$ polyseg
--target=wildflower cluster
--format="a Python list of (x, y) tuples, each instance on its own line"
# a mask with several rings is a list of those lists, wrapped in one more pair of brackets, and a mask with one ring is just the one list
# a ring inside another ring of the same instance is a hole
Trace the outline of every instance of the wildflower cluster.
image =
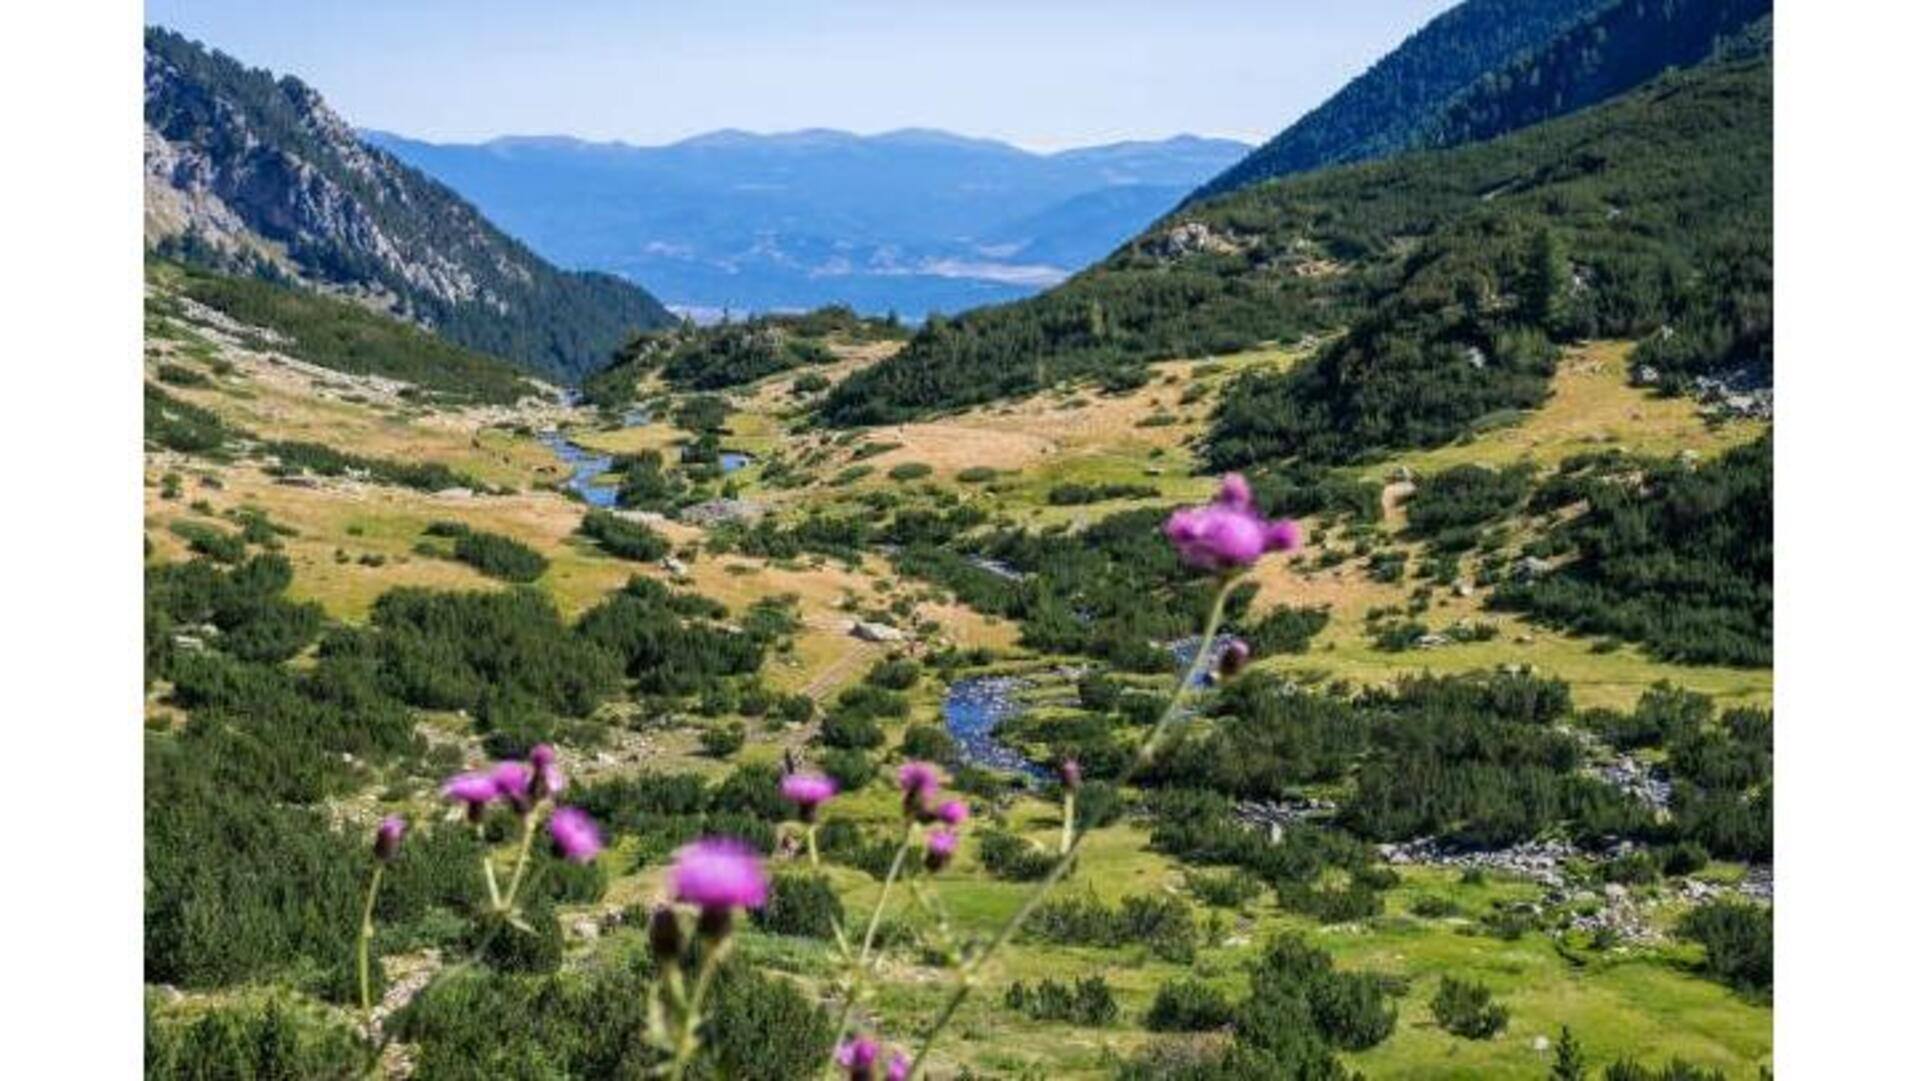
[[(1057, 765), (1063, 825), (1057, 857), (1016, 912), (985, 941), (963, 940), (955, 934), (932, 880), (952, 865), (972, 809), (964, 799), (944, 796), (939, 768), (926, 761), (907, 761), (896, 772), (901, 808), (898, 843), (863, 933), (856, 941), (835, 917), (831, 927), (845, 971), (834, 989), (839, 1002), (832, 1061), (823, 1067), (852, 1081), (910, 1081), (921, 1076), (934, 1044), (977, 985), (982, 967), (1013, 937), (1070, 868), (1086, 833), (1075, 828), (1075, 804), (1083, 783), (1081, 763), (1069, 757)], [(756, 849), (736, 839), (708, 836), (678, 850), (666, 877), (666, 894), (650, 912), (646, 936), (659, 973), (649, 992), (646, 1038), (666, 1056), (658, 1075), (683, 1078), (701, 1046), (704, 1012), (717, 971), (730, 951), (739, 912), (766, 907), (773, 889), (768, 867)], [(1216, 576), (1217, 592), (1190, 669), (1176, 686), (1171, 702), (1115, 781), (1124, 785), (1151, 762), (1165, 733), (1182, 714), (1181, 701), (1209, 664), (1217, 664), (1220, 678), (1231, 678), (1253, 660), (1247, 642), (1232, 639), (1216, 655), (1213, 648), (1237, 576), (1266, 554), (1298, 548), (1302, 534), (1296, 522), (1262, 517), (1246, 479), (1236, 474), (1227, 476), (1212, 504), (1175, 511), (1163, 529), (1185, 563)], [(591, 862), (605, 847), (600, 829), (584, 811), (556, 803), (567, 784), (552, 746), (540, 745), (523, 761), (506, 761), (449, 778), (440, 789), (478, 833), (492, 807), (507, 807), (522, 823), (517, 855), (506, 890), (499, 887), (490, 853), (480, 860), (494, 911), (522, 929), (515, 906), (527, 874), (533, 839), (543, 822), (556, 855), (575, 862)], [(852, 1022), (874, 968), (876, 932), (902, 881), (933, 921), (934, 947), (956, 970), (951, 993), (913, 1053), (886, 1047), (871, 1033), (854, 1034)], [(807, 858), (818, 869), (817, 835), (823, 809), (840, 794), (832, 777), (788, 768), (778, 787), (805, 839)], [(409, 824), (398, 816), (382, 820), (374, 834), (374, 864), (360, 940), (362, 1003), (368, 1009), (367, 953), (374, 903), (383, 869), (398, 856)], [(917, 850), (918, 870), (908, 868)]]

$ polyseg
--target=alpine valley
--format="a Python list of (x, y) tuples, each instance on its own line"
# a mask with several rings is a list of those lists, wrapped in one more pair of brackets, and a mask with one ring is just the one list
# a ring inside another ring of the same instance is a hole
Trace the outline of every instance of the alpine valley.
[[(1363, 1077), (1685, 1081), (1771, 1077), (1773, 885), (1772, 5), (1754, 0), (1464, 0), (1260, 147), (1189, 137), (1043, 154), (933, 131), (718, 133), (659, 148), (533, 137), (444, 146), (351, 127), (315, 90), (154, 26), (146, 34), (144, 913), (149, 1078), (831, 1078), (840, 1039), (865, 1032), (914, 1056), (916, 1077), (1341, 1081)], [(504, 801), (463, 816), (442, 784), (545, 745), (566, 782), (533, 789), (597, 821), (606, 847), (536, 843), (536, 811)], [(766, 901), (733, 923), (667, 924), (683, 844), (729, 836), (771, 874)], [(1295, 519), (1299, 539), (1214, 574), (1168, 515), (1223, 494), (1213, 510)], [(838, 793), (807, 821), (780, 786), (793, 775), (829, 777)], [(918, 808), (905, 764), (923, 761), (962, 810)], [(405, 840), (374, 850), (378, 823), (405, 820)]]

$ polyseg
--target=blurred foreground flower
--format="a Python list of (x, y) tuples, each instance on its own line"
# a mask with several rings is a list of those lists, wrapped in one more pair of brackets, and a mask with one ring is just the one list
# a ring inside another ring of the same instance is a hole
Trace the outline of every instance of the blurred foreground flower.
[(669, 873), (669, 887), (674, 900), (696, 906), (701, 912), (701, 931), (710, 937), (722, 937), (730, 928), (732, 912), (738, 908), (758, 909), (766, 904), (769, 894), (769, 879), (762, 859), (757, 852), (743, 842), (722, 838), (708, 838), (681, 848)]
[(565, 859), (577, 863), (590, 862), (604, 847), (603, 837), (597, 825), (586, 812), (574, 807), (562, 807), (554, 811), (547, 825), (556, 849)]
[(1217, 572), (1250, 566), (1268, 552), (1293, 550), (1301, 545), (1300, 525), (1289, 519), (1270, 520), (1261, 515), (1255, 504), (1250, 485), (1240, 473), (1227, 474), (1214, 501), (1206, 506), (1177, 509), (1168, 519), (1163, 530), (1184, 561), (1193, 566)]

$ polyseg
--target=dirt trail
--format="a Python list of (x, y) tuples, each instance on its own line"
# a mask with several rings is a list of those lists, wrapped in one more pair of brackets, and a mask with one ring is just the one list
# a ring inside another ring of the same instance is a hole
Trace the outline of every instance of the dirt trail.
[(879, 647), (870, 643), (856, 642), (842, 655), (818, 673), (800, 691), (816, 701), (820, 701), (850, 678), (853, 668), (871, 660), (879, 651)]

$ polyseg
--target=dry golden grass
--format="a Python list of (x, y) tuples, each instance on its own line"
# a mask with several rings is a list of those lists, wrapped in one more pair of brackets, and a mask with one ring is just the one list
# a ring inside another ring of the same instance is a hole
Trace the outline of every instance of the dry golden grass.
[[(188, 479), (179, 500), (162, 500), (155, 482), (145, 492), (145, 522), (158, 559), (188, 559), (186, 544), (167, 527), (183, 518), (231, 526), (193, 511), (189, 505), (204, 499), (217, 515), (242, 507), (254, 507), (298, 533), (281, 541), (295, 572), (290, 597), (319, 601), (333, 617), (360, 621), (382, 593), (402, 585), (457, 590), (506, 588), (463, 564), (412, 551), (428, 523), (444, 519), (513, 537), (539, 550), (552, 564), (537, 583), (571, 619), (638, 574), (668, 581), (665, 568), (613, 558), (573, 534), (585, 508), (551, 492), (526, 492), (512, 496), (449, 498), (403, 489), (345, 481), (323, 481), (311, 488), (282, 485), (250, 465), (214, 465), (157, 454), (148, 462), (151, 479), (175, 469)], [(811, 687), (825, 694), (845, 680), (819, 680), (829, 668), (852, 680), (864, 672), (865, 664), (847, 669), (846, 658), (872, 649), (847, 633), (840, 600), (849, 593), (877, 605), (874, 584), (884, 565), (852, 570), (830, 563), (790, 569), (732, 556), (705, 556), (691, 561), (684, 586), (739, 611), (762, 597), (789, 594), (797, 598), (803, 624), (791, 662), (779, 658), (767, 667), (768, 683), (783, 689)], [(1009, 624), (992, 624), (962, 605), (922, 605), (921, 615), (940, 622), (943, 636), (962, 646), (1007, 646), (1013, 633)], [(657, 520), (651, 524), (678, 547), (702, 543), (703, 529)], [(201, 476), (214, 476), (220, 487), (200, 485)], [(361, 556), (379, 557), (379, 567), (360, 563)]]
[[(422, 410), (381, 394), (374, 382), (317, 372), (310, 367), (277, 362), (271, 355), (230, 347), (221, 350), (221, 356), (234, 365), (233, 375), (219, 377), (211, 387), (167, 387), (168, 393), (215, 413), (229, 424), (268, 439), (319, 443), (357, 454), (408, 461), (436, 461), (490, 484), (524, 487), (541, 477), (556, 479), (562, 474), (551, 452), (537, 443), (487, 426), (507, 414), (500, 409)], [(158, 342), (149, 351), (150, 368), (172, 355), (174, 343)], [(540, 411), (532, 410), (526, 419), (538, 421)], [(366, 400), (354, 401), (344, 395), (360, 395)]]
[(1596, 341), (1568, 351), (1556, 371), (1549, 400), (1517, 426), (1485, 432), (1465, 443), (1395, 457), (1370, 472), (1381, 477), (1402, 464), (1421, 474), (1461, 464), (1503, 465), (1528, 460), (1547, 468), (1574, 454), (1609, 448), (1664, 457), (1689, 449), (1710, 457), (1761, 436), (1768, 426), (1763, 420), (1735, 420), (1711, 427), (1698, 413), (1698, 404), (1689, 398), (1662, 398), (1649, 390), (1632, 387), (1627, 382), (1627, 357), (1633, 343), (1620, 341)]

